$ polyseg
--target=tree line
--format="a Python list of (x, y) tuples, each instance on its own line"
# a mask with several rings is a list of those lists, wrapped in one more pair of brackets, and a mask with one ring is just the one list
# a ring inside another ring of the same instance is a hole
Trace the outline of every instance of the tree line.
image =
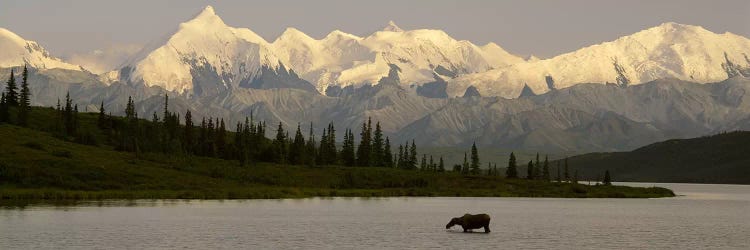
[[(338, 165), (353, 167), (378, 167), (437, 172), (446, 172), (444, 158), (425, 154), (419, 155), (415, 141), (400, 143), (396, 152), (392, 147), (390, 138), (384, 135), (379, 121), (374, 127), (371, 118), (363, 122), (359, 135), (359, 144), (355, 144), (355, 136), (352, 129), (345, 130), (341, 149), (336, 144), (336, 128), (332, 122), (324, 128), (318, 141), (311, 122), (306, 138), (299, 123), (292, 137), (280, 121), (273, 138), (266, 138), (267, 126), (265, 121), (255, 121), (252, 114), (242, 122), (237, 122), (233, 131), (229, 131), (223, 119), (210, 117), (201, 119), (199, 124), (194, 123), (191, 111), (187, 110), (182, 118), (179, 113), (169, 111), (169, 95), (165, 94), (162, 114), (153, 113), (150, 121), (139, 118), (133, 99), (129, 97), (126, 105), (124, 117), (118, 117), (106, 112), (103, 101), (100, 105), (96, 125), (103, 136), (98, 136), (90, 129), (81, 129), (78, 106), (68, 92), (63, 103), (58, 99), (52, 130), (56, 135), (78, 143), (92, 145), (107, 144), (120, 151), (133, 152), (137, 157), (144, 153), (160, 153), (172, 155), (211, 157), (238, 161), (242, 167), (254, 162), (270, 162), (282, 164), (305, 165), (311, 166)], [(24, 67), (19, 91), (13, 69), (5, 89), (0, 96), (0, 123), (10, 123), (27, 127), (31, 110), (27, 67)], [(470, 150), (470, 156), (465, 152), (463, 163), (454, 165), (451, 171), (465, 175), (502, 176), (496, 165), (488, 161), (486, 171), (480, 168), (481, 164), (477, 146), (473, 143)], [(528, 161), (525, 179), (532, 180), (552, 181), (548, 157), (542, 162), (537, 152), (536, 161)], [(566, 158), (557, 162), (557, 182), (578, 182), (578, 170), (571, 175)], [(512, 151), (504, 174), (505, 178), (520, 179), (516, 157)], [(611, 182), (610, 173), (606, 171), (603, 183), (608, 186)]]
[(14, 68), (12, 70), (5, 89), (0, 96), (0, 123), (5, 122), (15, 124), (21, 126), (28, 126), (29, 116), (31, 109), (30, 101), (31, 95), (28, 82), (28, 70), (26, 66), (24, 66), (21, 76), (21, 81), (20, 90), (15, 78)]

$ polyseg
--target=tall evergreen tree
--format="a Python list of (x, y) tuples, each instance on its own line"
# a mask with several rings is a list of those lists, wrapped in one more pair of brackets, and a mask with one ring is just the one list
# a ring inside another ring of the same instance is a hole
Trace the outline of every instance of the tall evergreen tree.
[(549, 165), (548, 156), (545, 155), (545, 159), (543, 165), (543, 170), (542, 179), (545, 181), (551, 181), (551, 178), (549, 169)]
[(481, 171), (480, 166), (480, 160), (478, 155), (478, 151), (475, 142), (472, 146), (471, 151), (471, 174), (475, 175), (479, 175)]
[(368, 121), (363, 122), (360, 137), (361, 138), (359, 146), (357, 149), (357, 166), (371, 166), (372, 164), (370, 157), (372, 153), (371, 146), (372, 146), (371, 135), (370, 131), (371, 131), (369, 124), (369, 118)]
[(437, 168), (434, 162), (433, 157), (434, 156), (430, 155), (428, 167), (430, 171), (436, 172), (437, 170)]
[(409, 164), (409, 169), (413, 169), (411, 170), (417, 169), (417, 159), (418, 155), (417, 152), (417, 148), (414, 140), (412, 140), (412, 142), (411, 146), (409, 150), (409, 157), (408, 161), (410, 165)]
[(344, 141), (343, 148), (342, 146), (341, 158), (345, 166), (354, 166), (356, 165), (356, 161), (354, 145), (354, 137), (353, 133), (350, 128), (345, 131)]
[(296, 165), (300, 165), (304, 163), (305, 155), (305, 141), (301, 131), (301, 127), (299, 123), (296, 132), (294, 138), (289, 148), (289, 155), (290, 163)]
[(100, 129), (104, 129), (107, 128), (107, 119), (103, 103), (103, 101), (101, 101), (99, 109), (98, 117), (97, 121), (97, 125)]
[(383, 134), (381, 128), (379, 120), (376, 124), (372, 140), (371, 157), (372, 155), (372, 165), (378, 167), (385, 167), (384, 148), (384, 143)]
[[(334, 125), (332, 121), (328, 126), (328, 134), (326, 142), (326, 148), (327, 146), (326, 152), (327, 154), (326, 159), (328, 159), (328, 164), (338, 164), (339, 162), (339, 158), (337, 152), (338, 152), (336, 146), (336, 130)], [(350, 136), (350, 140), (352, 147), (352, 151), (353, 149), (353, 136)]]
[(11, 73), (8, 81), (6, 82), (7, 84), (5, 91), (6, 91), (6, 102), (9, 107), (14, 107), (18, 106), (18, 89), (14, 74), (14, 70), (12, 69), (11, 68)]
[[(391, 168), (394, 166), (390, 140), (389, 141), (389, 137), (386, 137), (384, 144), (383, 152), (381, 158), (383, 162), (383, 166), (386, 167)], [(378, 126), (379, 128), (379, 124), (378, 122)]]
[(465, 175), (469, 174), (470, 170), (469, 172), (470, 165), (467, 158), (467, 154), (465, 152), (464, 157), (464, 158), (462, 166), (461, 173)]
[(527, 179), (532, 180), (535, 178), (534, 167), (533, 161), (530, 160), (528, 164), (527, 165)]
[(184, 142), (183, 145), (185, 149), (183, 150), (189, 154), (193, 153), (194, 142), (193, 133), (193, 126), (192, 115), (190, 111), (191, 110), (187, 110), (185, 116), (184, 138)]
[(446, 171), (443, 158), (442, 155), (439, 160), (438, 171), (439, 172), (444, 172)]
[[(317, 163), (323, 165), (328, 165), (330, 161), (326, 158), (330, 155), (326, 152), (329, 149), (327, 141), (328, 141), (328, 137), (327, 128), (324, 128), (321, 135), (320, 144), (318, 148)], [(347, 144), (348, 140), (348, 133), (345, 133), (344, 140), (344, 144), (342, 150), (342, 157), (345, 157), (347, 149), (349, 145)], [(344, 160), (344, 164), (350, 167), (345, 158)]]
[(276, 136), (273, 142), (274, 161), (278, 163), (286, 163), (287, 157), (287, 137), (285, 132), (283, 128), (283, 125), (280, 121), (279, 123)]
[(404, 147), (400, 143), (398, 153), (397, 167), (401, 169), (406, 169), (406, 167), (404, 155)]
[(428, 170), (427, 163), (427, 159), (426, 154), (423, 154), (422, 161), (421, 159), (420, 166), (420, 170), (422, 171), (426, 171)]
[(316, 149), (316, 145), (313, 126), (313, 125), (312, 121), (310, 124), (310, 128), (307, 142), (305, 146), (304, 163), (309, 166), (315, 166), (315, 157), (317, 154)]
[(27, 126), (28, 124), (29, 113), (31, 112), (31, 108), (30, 99), (31, 95), (28, 83), (28, 71), (26, 66), (24, 64), (24, 68), (22, 74), (22, 81), (19, 100), (18, 120), (18, 124), (22, 126)]
[(560, 161), (557, 161), (557, 168), (556, 166), (557, 171), (557, 175), (556, 180), (558, 183), (562, 182), (561, 171), (561, 166)]
[[(1, 92), (3, 93), (0, 93), (0, 123), (5, 122), (7, 122), (9, 118), (9, 110), (8, 105), (6, 99), (5, 92)], [(58, 100), (58, 107), (59, 105), (59, 98)]]
[(224, 119), (223, 121), (223, 117), (219, 122), (216, 134), (216, 147), (218, 155), (219, 156), (225, 159), (229, 158), (229, 151), (227, 146), (226, 133), (226, 129)]
[[(77, 133), (76, 129), (75, 112), (71, 97), (68, 92), (66, 95), (65, 107), (63, 111), (63, 116), (64, 133), (69, 136), (75, 136)], [(129, 127), (129, 122), (128, 125)]]
[(510, 155), (510, 160), (509, 158), (508, 166), (506, 169), (506, 178), (518, 178), (517, 165), (516, 158), (513, 152)]
[(612, 185), (611, 180), (611, 178), (609, 170), (606, 170), (605, 173), (603, 181), (603, 184), (607, 186), (611, 186)]

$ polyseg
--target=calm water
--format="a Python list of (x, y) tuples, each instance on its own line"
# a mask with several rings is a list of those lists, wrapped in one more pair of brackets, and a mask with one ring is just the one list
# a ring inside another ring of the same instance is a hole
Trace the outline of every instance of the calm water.
[[(441, 248), (464, 249), (473, 248), (586, 249), (653, 248), (662, 249), (750, 249), (750, 186), (728, 185), (657, 184), (674, 189), (681, 197), (661, 199), (578, 199), (504, 198), (396, 198), (366, 199), (352, 198), (281, 200), (98, 202), (66, 207), (38, 206), (0, 209), (0, 249), (92, 248), (99, 249), (150, 249), (155, 248), (226, 249), (249, 248), (255, 249), (336, 248), (350, 249), (375, 248)], [(492, 233), (459, 233), (459, 226), (448, 231), (444, 227), (450, 218), (467, 213), (490, 213)], [(654, 184), (628, 184), (647, 186)]]

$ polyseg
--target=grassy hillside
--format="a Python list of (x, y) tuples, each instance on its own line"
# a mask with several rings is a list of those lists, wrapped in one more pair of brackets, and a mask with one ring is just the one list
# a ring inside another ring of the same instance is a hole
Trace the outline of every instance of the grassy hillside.
[[(239, 161), (182, 155), (153, 153), (137, 154), (117, 151), (103, 143), (92, 143), (85, 145), (72, 142), (76, 138), (66, 138), (46, 131), (55, 111), (47, 108), (34, 108), (29, 128), (0, 123), (0, 200), (23, 199), (65, 200), (70, 199), (139, 198), (186, 198), (209, 199), (258, 198), (286, 198), (320, 196), (514, 196), (537, 197), (665, 197), (674, 195), (670, 190), (661, 188), (637, 188), (614, 186), (590, 186), (575, 184), (506, 179), (494, 176), (463, 176), (458, 174), (415, 171), (389, 168), (322, 166), (315, 167), (295, 166), (253, 162), (241, 168)], [(104, 140), (102, 135), (97, 132), (95, 114), (80, 114), (81, 128), (90, 132), (91, 141)]]
[(610, 153), (592, 153), (569, 158), (570, 168), (579, 170), (582, 179), (600, 179), (605, 170), (609, 170), (614, 181), (671, 182), (708, 183), (750, 184), (750, 132), (732, 132), (712, 136), (689, 139), (670, 140), (649, 145), (630, 152)]

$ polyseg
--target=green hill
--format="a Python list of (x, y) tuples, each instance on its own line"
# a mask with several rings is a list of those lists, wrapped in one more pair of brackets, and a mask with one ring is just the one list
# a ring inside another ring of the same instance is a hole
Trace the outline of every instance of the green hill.
[(572, 157), (568, 159), (570, 167), (579, 171), (581, 179), (600, 180), (605, 170), (609, 170), (614, 181), (662, 182), (703, 183), (750, 184), (750, 131), (724, 133), (700, 138), (670, 140), (649, 145), (630, 152), (606, 153), (593, 153)]
[[(176, 153), (139, 153), (119, 151), (107, 142), (106, 131), (97, 128), (97, 113), (83, 113), (78, 115), (79, 130), (84, 131), (85, 145), (80, 143), (81, 137), (66, 137), (52, 132), (57, 110), (48, 108), (33, 108), (28, 128), (7, 124), (0, 124), (0, 200), (21, 199), (67, 200), (74, 199), (151, 198), (231, 199), (238, 198), (290, 198), (320, 196), (513, 196), (536, 197), (666, 197), (675, 195), (669, 190), (661, 188), (639, 188), (616, 186), (591, 186), (576, 184), (508, 179), (497, 176), (475, 176), (458, 174), (376, 167), (300, 166), (253, 161), (243, 166), (238, 161)], [(143, 126), (148, 127), (151, 121), (139, 120)]]

